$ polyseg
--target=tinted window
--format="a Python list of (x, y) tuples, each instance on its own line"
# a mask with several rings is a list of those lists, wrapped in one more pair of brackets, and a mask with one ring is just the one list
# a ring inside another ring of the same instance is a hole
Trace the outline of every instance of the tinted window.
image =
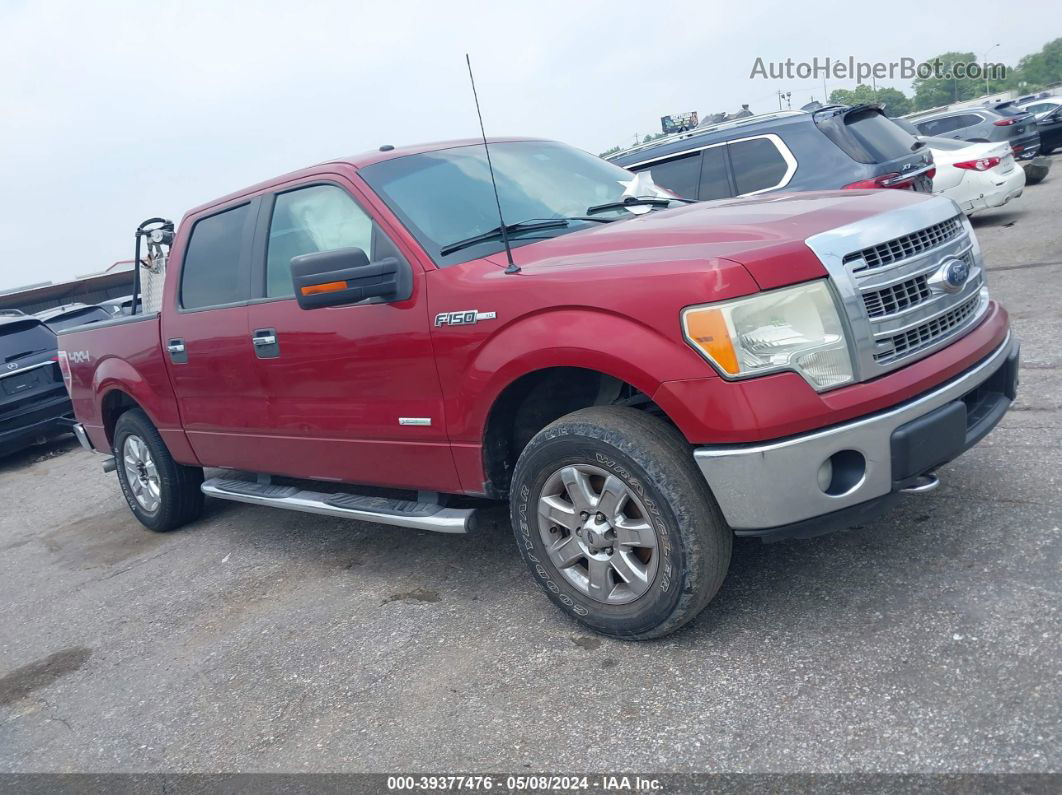
[(728, 144), (730, 157), (737, 189), (739, 195), (776, 187), (782, 180), (787, 170), (787, 163), (778, 149), (770, 139), (758, 138)]
[(269, 235), (266, 274), (266, 296), (271, 297), (287, 297), (294, 295), (290, 272), (291, 258), (304, 254), (353, 247), (361, 248), (372, 260), (373, 222), (345, 191), (333, 185), (318, 185), (281, 194), (276, 197)]
[(184, 260), (181, 285), (181, 305), (185, 308), (200, 308), (237, 302), (249, 298), (249, 285), (242, 280), (240, 261), (245, 226), (248, 220), (250, 204), (246, 204), (198, 221), (193, 228)]
[(696, 199), (700, 177), (700, 157), (699, 152), (676, 159), (660, 163), (654, 163), (649, 167), (653, 180), (656, 184), (669, 190), (681, 197)]
[(850, 112), (845, 117), (845, 126), (847, 131), (870, 157), (870, 162), (885, 162), (909, 155), (916, 147), (916, 142), (909, 132), (903, 129), (876, 110)]
[(95, 306), (77, 310), (54, 317), (45, 321), (50, 328), (56, 331), (111, 319), (112, 315), (101, 307)]
[(9, 323), (0, 323), (0, 362), (10, 362), (27, 355), (49, 350), (55, 350), (57, 346), (55, 334), (43, 324), (34, 320), (29, 320)]
[(966, 116), (955, 116), (938, 119), (935, 119), (917, 123), (917, 127), (924, 135), (931, 136), (945, 134), (961, 128), (967, 125), (962, 120)]
[(716, 146), (702, 151), (702, 162), (701, 166), (699, 199), (706, 200), (726, 198), (732, 195), (726, 172), (726, 146)]

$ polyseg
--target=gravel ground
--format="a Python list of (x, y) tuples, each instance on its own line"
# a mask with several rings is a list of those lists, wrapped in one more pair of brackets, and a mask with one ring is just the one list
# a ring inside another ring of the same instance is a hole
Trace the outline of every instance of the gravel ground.
[(503, 509), (489, 513), (481, 531), (466, 537), (443, 536), (212, 501), (203, 520), (180, 532), (159, 536), (143, 530), (127, 511), (114, 476), (101, 473), (99, 459), (63, 441), (0, 462), (0, 771), (579, 771), (600, 770), (834, 772), (857, 771), (1058, 771), (1062, 766), (1062, 602), (1059, 581), (1062, 534), (1062, 425), (1060, 421), (1062, 312), (1062, 163), (1010, 207), (975, 218), (995, 296), (1007, 305), (1023, 343), (1022, 392), (1012, 411), (982, 444), (942, 470), (942, 487), (932, 494), (904, 499), (897, 511), (847, 533), (778, 544), (736, 543), (730, 576), (715, 601), (690, 628), (662, 641), (635, 645), (590, 635), (551, 606), (520, 564)]

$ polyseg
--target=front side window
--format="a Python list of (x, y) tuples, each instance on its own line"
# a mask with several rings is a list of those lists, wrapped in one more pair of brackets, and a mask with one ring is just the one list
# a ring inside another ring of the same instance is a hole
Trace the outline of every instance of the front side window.
[(196, 309), (233, 303), (249, 299), (249, 286), (241, 277), (240, 262), (245, 231), (249, 216), (249, 203), (197, 221), (192, 230), (184, 260), (181, 281), (181, 306), (186, 309)]
[(335, 185), (317, 185), (279, 194), (276, 198), (269, 233), (266, 269), (266, 297), (290, 297), (294, 295), (290, 271), (291, 258), (304, 254), (354, 247), (362, 249), (370, 259), (374, 257), (373, 246), (373, 221), (355, 202), (347, 192)]
[[(361, 168), (360, 173), (369, 185), (394, 212), (438, 265), (451, 265), (502, 251), (501, 241), (490, 240), (444, 255), (440, 250), (448, 244), (488, 232), (499, 226), (498, 214), (483, 145), (471, 145), (392, 158)], [(510, 236), (514, 247), (542, 238), (586, 228), (595, 222), (580, 219), (591, 207), (619, 201), (631, 176), (631, 172), (580, 150), (559, 143), (532, 141), (491, 143), (490, 149), (503, 215), (507, 224), (540, 219), (568, 219), (569, 224)], [(597, 218), (614, 221), (631, 215), (621, 206), (593, 214)]]
[(738, 195), (779, 187), (788, 170), (788, 165), (781, 153), (772, 141), (766, 138), (757, 138), (728, 144), (728, 145)]
[(653, 164), (649, 167), (654, 183), (671, 191), (681, 197), (696, 199), (700, 177), (701, 165), (700, 152), (664, 162)]

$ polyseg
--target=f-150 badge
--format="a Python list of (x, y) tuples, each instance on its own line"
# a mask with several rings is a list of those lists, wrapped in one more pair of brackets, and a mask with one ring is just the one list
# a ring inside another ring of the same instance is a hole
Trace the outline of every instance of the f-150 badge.
[(465, 310), (440, 313), (435, 316), (434, 324), (436, 327), (464, 325), (474, 324), (481, 320), (488, 320), (496, 318), (496, 313), (492, 311), (488, 312), (481, 312), (474, 309), (472, 310)]

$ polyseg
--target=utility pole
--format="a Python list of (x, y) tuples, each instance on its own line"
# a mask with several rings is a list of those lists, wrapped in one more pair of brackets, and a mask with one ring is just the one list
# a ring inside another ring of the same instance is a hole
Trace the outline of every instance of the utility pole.
[(985, 89), (986, 99), (989, 93), (989, 76), (987, 66), (987, 56), (995, 48), (1000, 46), (1000, 44), (996, 43), (985, 52), (982, 58), (982, 62), (985, 68)]
[(789, 109), (791, 109), (791, 100), (790, 102), (791, 95), (791, 91), (782, 91), (780, 90), (775, 93), (777, 93), (779, 106), (779, 110), (783, 110), (782, 102), (784, 98)]

